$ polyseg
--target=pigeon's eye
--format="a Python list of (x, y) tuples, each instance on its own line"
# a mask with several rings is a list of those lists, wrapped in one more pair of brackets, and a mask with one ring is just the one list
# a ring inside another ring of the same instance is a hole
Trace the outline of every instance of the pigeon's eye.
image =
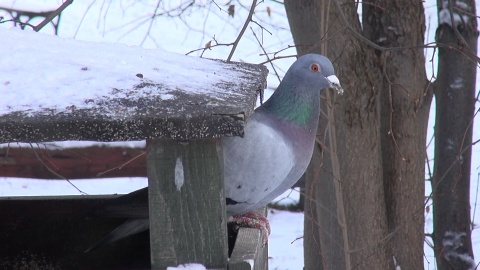
[(318, 64), (316, 63), (315, 63), (311, 65), (310, 68), (312, 71), (316, 72), (320, 72), (320, 68)]

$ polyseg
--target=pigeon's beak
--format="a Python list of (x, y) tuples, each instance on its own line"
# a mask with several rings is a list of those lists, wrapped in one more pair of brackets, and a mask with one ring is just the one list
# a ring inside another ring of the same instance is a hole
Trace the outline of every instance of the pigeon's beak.
[(339, 80), (335, 75), (331, 75), (325, 78), (327, 79), (327, 80), (330, 84), (330, 88), (334, 89), (338, 94), (342, 95), (344, 91), (340, 84)]

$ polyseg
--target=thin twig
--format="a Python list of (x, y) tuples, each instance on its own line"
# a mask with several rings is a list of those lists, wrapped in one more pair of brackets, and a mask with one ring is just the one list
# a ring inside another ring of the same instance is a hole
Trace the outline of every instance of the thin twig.
[(263, 46), (255, 33), (252, 27), (250, 27), (250, 29), (252, 32), (252, 33), (257, 41), (262, 50), (267, 58), (267, 59), (271, 66), (275, 74), (279, 81), (280, 83), (281, 79), (275, 67), (272, 62)]
[(232, 43), (218, 43), (214, 36), (213, 40), (214, 40), (216, 44), (208, 46), (208, 47), (201, 48), (192, 50), (186, 53), (185, 55), (188, 55), (194, 52), (201, 51), (202, 51), (200, 57), (202, 57), (205, 51), (218, 46), (231, 46), (234, 44)]
[(240, 40), (244, 33), (248, 25), (252, 19), (253, 14), (256, 7), (257, 0), (253, 0), (250, 11), (244, 25), (241, 30), (239, 34), (233, 44), (233, 47), (227, 59), (227, 62), (231, 62), (230, 61), (238, 45)]
[(382, 72), (384, 76), (388, 83), (389, 101), (390, 108), (389, 119), (389, 129), (387, 135), (390, 135), (394, 144), (394, 145), (403, 161), (406, 161), (406, 159), (403, 155), (397, 143), (393, 129), (393, 114), (394, 112), (393, 103), (392, 86), (393, 84), (389, 78), (386, 70), (387, 62), (386, 64), (387, 58), (386, 56), (384, 59), (383, 68)]
[(140, 44), (143, 45), (147, 38), (148, 37), (153, 25), (156, 15), (155, 15), (159, 8), (161, 1), (162, 0), (158, 0), (157, 4), (156, 5), (155, 9), (152, 16), (151, 17), (147, 32), (146, 33)]
[(7, 144), (7, 148), (4, 158), (3, 156), (3, 161), (1, 162), (0, 167), (4, 166), (7, 162), (7, 160), (9, 153), (10, 147), (10, 143)]
[(261, 65), (262, 65), (276, 60), (288, 58), (297, 57), (297, 55), (288, 55), (286, 56), (275, 56), (275, 57), (263, 62), (257, 63)]
[(22, 26), (28, 26), (32, 28), (36, 27), (35, 26), (29, 23), (25, 23), (14, 19), (4, 20), (3, 21), (3, 17), (0, 17), (0, 24), (2, 23), (13, 22), (21, 25)]
[[(334, 4), (342, 22), (344, 23), (346, 28), (356, 37), (361, 41), (374, 48), (383, 51), (403, 50), (408, 48), (411, 49), (422, 47), (427, 48), (427, 46), (421, 46), (399, 47), (389, 47), (389, 48), (381, 46), (371, 41), (366, 38), (361, 34), (349, 23), (347, 18), (340, 5), (337, 0), (332, 0), (333, 4)], [(476, 59), (477, 63), (480, 59), (476, 54), (470, 51), (462, 50), (458, 48), (458, 44), (442, 44), (436, 43), (436, 47), (445, 47), (456, 50), (464, 54), (468, 57), (472, 59)]]
[(458, 155), (457, 156), (454, 162), (452, 162), (446, 170), (444, 174), (442, 175), (436, 183), (435, 185), (432, 185), (432, 190), (430, 194), (428, 195), (426, 200), (424, 204), (424, 208), (432, 198), (433, 194), (436, 192), (438, 187), (444, 179), (446, 179), (447, 174), (448, 174), (453, 167), (459, 162), (461, 155), (463, 155), (468, 149), (472, 147), (478, 143), (480, 143), (480, 139), (478, 139), (471, 144), (462, 149)]
[(250, 21), (258, 26), (263, 30), (267, 32), (271, 35), (273, 35), (273, 33), (260, 24), (254, 20), (252, 18), (252, 21)]
[(53, 170), (41, 159), (36, 150), (33, 146), (32, 143), (29, 143), (36, 157), (44, 166), (47, 170), (56, 176), (60, 178), (65, 180), (78, 191), (83, 194), (86, 195), (88, 194), (86, 193), (81, 190), (76, 186), (68, 179), (59, 174)]
[(479, 191), (479, 187), (480, 173), (478, 173), (477, 176), (477, 188), (475, 197), (473, 210), (471, 222), (471, 230), (475, 229), (474, 228), (474, 224), (475, 218), (477, 207), (478, 197)]
[(382, 51), (398, 49), (402, 49), (401, 47), (389, 48), (384, 47), (377, 44), (369, 40), (356, 31), (350, 24), (346, 16), (337, 0), (332, 1), (341, 19), (345, 25), (346, 28), (356, 37), (360, 40), (374, 48)]
[(95, 176), (99, 177), (107, 173), (116, 169), (120, 170), (125, 166), (133, 161), (143, 155), (145, 155), (145, 151), (142, 151), (141, 153), (134, 157), (122, 164), (113, 168), (107, 170), (99, 173)]
[(41, 23), (34, 27), (33, 26), (33, 30), (37, 32), (41, 30), (44, 26), (50, 22), (58, 15), (68, 6), (73, 3), (73, 0), (66, 0), (58, 9), (48, 15)]
[[(467, 42), (458, 30), (457, 26), (455, 24), (454, 13), (453, 8), (453, 4), (452, 0), (448, 0), (449, 11), (451, 23), (452, 28), (461, 45), (470, 49), (471, 50)], [(466, 24), (461, 15), (460, 17), (464, 25)], [(447, 8), (443, 6), (442, 8)]]
[(301, 236), (296, 238), (290, 243), (292, 244), (298, 240), (304, 239), (304, 236)]

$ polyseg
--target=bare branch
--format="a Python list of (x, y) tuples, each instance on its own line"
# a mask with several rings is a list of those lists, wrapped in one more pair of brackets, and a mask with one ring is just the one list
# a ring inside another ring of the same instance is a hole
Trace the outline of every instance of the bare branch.
[(132, 158), (128, 161), (120, 165), (107, 170), (99, 173), (98, 172), (97, 177), (99, 177), (107, 173), (116, 169), (120, 170), (125, 166), (127, 165), (136, 159), (144, 155), (147, 152), (143, 151), (141, 153), (136, 156)]
[(38, 160), (44, 165), (46, 169), (56, 176), (67, 181), (69, 184), (82, 194), (87, 195), (89, 195), (88, 194), (81, 190), (76, 186), (68, 179), (59, 174), (49, 167), (38, 154), (36, 150), (30, 142), (30, 146)]
[[(459, 41), (461, 47), (465, 47), (470, 49), (472, 48), (469, 48), (468, 44), (463, 36), (458, 30), (457, 26), (455, 24), (454, 14), (453, 9), (453, 5), (454, 7), (452, 0), (448, 0), (448, 7), (450, 10), (449, 12), (451, 23), (452, 28), (455, 34)], [(462, 24), (466, 24), (467, 23), (463, 20), (462, 16), (459, 17), (462, 19)], [(445, 8), (447, 7), (443, 7), (441, 8)]]
[(34, 27), (33, 28), (36, 32), (40, 31), (43, 27), (51, 21), (57, 16), (68, 6), (73, 3), (73, 0), (66, 0), (63, 4), (42, 21), (41, 23)]
[(271, 62), (275, 60), (288, 58), (297, 57), (297, 55), (289, 55), (285, 56), (275, 56), (275, 57), (263, 62), (257, 64), (265, 64)]
[(205, 46), (202, 48), (197, 49), (193, 50), (190, 51), (185, 54), (188, 55), (194, 52), (201, 51), (202, 51), (200, 57), (203, 57), (204, 52), (207, 50), (212, 50), (210, 49), (219, 46), (231, 46), (234, 44), (232, 43), (218, 43), (214, 35), (213, 40), (216, 43), (213, 45)]
[(21, 25), (22, 26), (28, 26), (32, 28), (32, 29), (36, 27), (35, 26), (29, 23), (23, 22), (13, 19), (7, 20), (3, 20), (3, 17), (0, 17), (0, 25), (1, 23), (12, 22), (17, 23)]
[[(251, 26), (250, 29), (252, 32), (252, 33), (254, 36), (265, 55), (275, 73), (278, 79), (280, 83), (281, 79), (276, 69), (268, 55), (263, 46), (261, 42), (260, 41)], [(261, 97), (261, 101), (262, 99), (264, 97)]]
[(244, 25), (241, 30), (239, 34), (233, 44), (233, 47), (227, 59), (227, 61), (228, 63), (231, 59), (241, 38), (243, 35), (248, 25), (252, 19), (253, 14), (256, 7), (257, 0), (253, 0), (250, 11)]
[(158, 0), (156, 5), (154, 13), (151, 17), (151, 19), (146, 34), (142, 40), (143, 41), (139, 44), (143, 45), (147, 37), (148, 37), (154, 22), (155, 14), (158, 10), (161, 2), (161, 0)]

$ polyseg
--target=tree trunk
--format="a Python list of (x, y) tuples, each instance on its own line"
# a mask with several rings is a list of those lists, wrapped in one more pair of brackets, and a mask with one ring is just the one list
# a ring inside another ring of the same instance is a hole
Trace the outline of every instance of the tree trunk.
[[(435, 256), (439, 270), (456, 269), (474, 269), (475, 265), (472, 248), (471, 233), (470, 206), (469, 202), (471, 158), (472, 128), (474, 114), (476, 67), (476, 60), (470, 56), (476, 55), (477, 41), (477, 24), (475, 16), (475, 0), (462, 1), (462, 6), (454, 4), (455, 8), (460, 8), (467, 13), (460, 13), (452, 8), (442, 1), (438, 2), (439, 15), (451, 14), (455, 16), (462, 16), (464, 21), (458, 21), (453, 24), (458, 32), (452, 27), (451, 19), (447, 17), (440, 21), (436, 34), (436, 40), (439, 45), (438, 78), (435, 83), (435, 90), (436, 104), (434, 173), (432, 181), (434, 230), (433, 236)], [(445, 48), (446, 43), (451, 46)]]
[(371, 5), (363, 4), (363, 19), (365, 34), (367, 38), (385, 47), (400, 47), (401, 49), (381, 52), (377, 51), (377, 64), (383, 74), (379, 87), (381, 89), (380, 98), (382, 161), (388, 225), (390, 235), (389, 236), (390, 257), (403, 269), (423, 269), (424, 192), (425, 152), (426, 133), (431, 97), (426, 78), (424, 53), (422, 46), (424, 42), (425, 23), (423, 3), (419, 1), (411, 1), (407, 6), (404, 2), (385, 0), (380, 0)]
[(353, 33), (362, 34), (355, 7), (356, 1), (338, 1), (352, 30), (346, 29), (346, 24), (333, 1), (311, 0), (298, 1), (284, 0), (287, 14), (298, 53), (323, 52), (334, 62), (337, 74), (346, 92), (343, 96), (322, 103), (322, 112), (318, 136), (323, 145), (317, 149), (307, 174), (305, 216), (305, 269), (391, 269), (397, 264), (403, 269), (421, 269), (423, 265), (423, 213), (425, 138), (431, 94), (426, 89), (426, 79), (422, 46), (425, 27), (423, 6), (420, 1), (408, 5), (398, 4), (394, 1), (371, 1), (363, 5), (363, 36), (384, 47), (403, 47), (396, 50), (377, 50)]

